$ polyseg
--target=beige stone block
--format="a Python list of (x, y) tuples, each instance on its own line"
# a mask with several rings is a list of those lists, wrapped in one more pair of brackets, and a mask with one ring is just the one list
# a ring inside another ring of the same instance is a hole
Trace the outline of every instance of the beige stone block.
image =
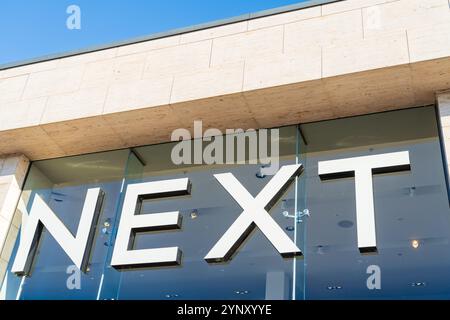
[[(436, 96), (437, 100), (438, 114), (440, 118), (440, 122), (442, 130), (445, 136), (446, 137), (450, 139), (450, 93), (448, 92), (444, 92), (442, 93), (438, 93)], [(450, 151), (450, 146), (449, 144), (449, 149), (446, 149)]]
[(252, 30), (270, 27), (299, 21), (321, 16), (321, 10), (320, 6), (314, 6), (316, 7), (306, 8), (289, 12), (272, 15), (255, 19), (249, 20), (248, 25), (248, 29)]
[(24, 93), (24, 99), (29, 99), (46, 96), (63, 93), (74, 91), (79, 89), (84, 70), (84, 65), (80, 65), (72, 67), (61, 68), (45, 71), (30, 74)]
[(163, 107), (156, 107), (141, 109), (125, 112), (107, 114), (103, 116), (104, 119), (108, 124), (121, 138), (128, 146), (138, 146), (147, 145), (164, 141), (169, 141), (171, 132), (176, 129), (181, 127), (181, 124), (171, 108), (168, 106)]
[(6, 194), (11, 183), (13, 182), (14, 176), (13, 174), (4, 174), (0, 175), (0, 194), (2, 194), (0, 197), (0, 203), (2, 203), (4, 199), (4, 195)]
[(29, 160), (23, 155), (11, 155), (4, 158), (3, 164), (1, 168), (0, 173), (3, 176), (13, 176), (19, 181), (23, 181), (29, 165)]
[[(450, 128), (442, 128), (442, 132), (444, 137), (443, 141), (444, 147), (444, 151), (448, 162), (450, 155)], [(450, 172), (450, 166), (447, 166), (448, 172)]]
[(312, 46), (331, 46), (337, 43), (350, 43), (363, 38), (361, 10), (356, 10), (320, 17), (314, 18), (285, 25), (285, 35), (284, 48), (285, 52), (295, 54), (296, 52), (308, 50)]
[(416, 99), (416, 105), (421, 105), (434, 104), (435, 102), (436, 92), (450, 89), (450, 58), (443, 58), (441, 59), (437, 59), (414, 63), (410, 65), (412, 81)]
[(259, 90), (245, 91), (243, 95), (248, 106), (259, 127), (266, 128), (302, 123), (324, 119), (332, 118), (334, 115), (332, 111), (332, 107), (322, 85), (322, 80), (316, 80)]
[(0, 118), (0, 130), (7, 130), (38, 125), (45, 108), (47, 98), (45, 97), (33, 99), (26, 100), (10, 103), (0, 103), (0, 113), (4, 116)]
[(185, 75), (175, 76), (170, 103), (175, 103), (205, 98), (208, 97), (217, 96), (240, 92), (242, 89), (244, 70), (244, 62), (238, 62), (238, 63), (223, 65), (207, 69), (203, 71)]
[(0, 104), (10, 102), (19, 101), (24, 91), (25, 86), (28, 78), (27, 74), (22, 76), (12, 77), (10, 78), (0, 79)]
[(428, 26), (422, 26), (408, 29), (408, 39), (411, 62), (416, 62), (425, 60), (429, 60), (446, 57), (450, 57), (450, 16), (449, 20), (445, 23)]
[(66, 155), (64, 151), (38, 126), (34, 126), (32, 127), (26, 127), (17, 129), (2, 131), (0, 133), (1, 137), (0, 142), (0, 149), (2, 154), (13, 154), (20, 153), (25, 155), (30, 159), (34, 160), (47, 159), (64, 156)]
[(0, 78), (6, 78), (29, 74), (49, 70), (56, 69), (59, 65), (60, 59), (54, 59), (52, 60), (44, 61), (25, 65), (16, 67), (3, 70), (0, 71)]
[(26, 156), (22, 154), (23, 155), (18, 156), (18, 162), (15, 173), (14, 172), (15, 179), (16, 179), (19, 186), (22, 187), (22, 185), (26, 177), (30, 163), (30, 161)]
[(398, 0), (344, 0), (346, 1), (341, 1), (328, 4), (322, 5), (322, 15), (327, 15), (339, 13), (346, 11), (354, 10), (368, 7), (389, 2), (396, 1)]
[(126, 143), (114, 132), (106, 121), (101, 117), (93, 117), (81, 119), (47, 124), (40, 126), (48, 136), (50, 140), (55, 141), (63, 150), (66, 155), (76, 155), (124, 148)]
[[(12, 225), (16, 227), (16, 228), (20, 228), (20, 227), (22, 223), (22, 211), (17, 208), (13, 216), (13, 218), (11, 224)], [(23, 193), (19, 199), (20, 202), (21, 200), (24, 204)], [(21, 207), (26, 208), (26, 206), (24, 205)]]
[(81, 88), (91, 88), (107, 86), (115, 82), (126, 82), (141, 79), (146, 61), (146, 53), (141, 53), (139, 54), (134, 54), (107, 60), (103, 60), (87, 64), (86, 71), (83, 77)]
[(110, 48), (112, 49), (107, 49), (90, 52), (76, 55), (62, 58), (60, 60), (58, 67), (61, 68), (78, 65), (88, 63), (104, 60), (111, 59), (116, 56), (117, 48)]
[(110, 113), (123, 111), (169, 104), (173, 78), (169, 76), (170, 77), (158, 77), (114, 84), (111, 85), (108, 92), (104, 108), (104, 113)]
[(104, 105), (106, 100), (107, 88), (106, 87), (87, 88), (74, 92), (58, 95), (50, 96), (41, 119), (40, 123), (47, 123), (94, 116), (102, 114)]
[(212, 66), (242, 61), (249, 59), (253, 59), (257, 57), (283, 53), (282, 52), (283, 44), (283, 26), (276, 26), (274, 27), (251, 31), (230, 36), (214, 39), (212, 51), (211, 62)]
[(7, 237), (10, 226), (10, 221), (8, 221), (4, 218), (0, 216), (0, 250), (1, 252), (6, 242)]
[[(2, 284), (4, 280), (7, 273), (8, 262), (4, 260), (0, 259), (0, 284)], [(0, 297), (1, 300), (6, 300), (6, 298), (7, 297), (4, 296)]]
[(450, 127), (442, 127), (442, 131), (445, 141), (444, 141), (446, 146), (446, 150), (450, 150)]
[(447, 131), (450, 131), (450, 116), (449, 111), (450, 107), (447, 107), (444, 114), (446, 115), (441, 115), (440, 120), (443, 127), (445, 126)]
[(445, 91), (443, 92), (437, 93), (436, 98), (437, 96), (437, 100), (439, 107), (439, 109), (443, 111), (445, 116), (450, 116), (450, 91)]
[(18, 228), (12, 225), (11, 225), (5, 240), (3, 248), (0, 255), (1, 259), (6, 260), (4, 261), (9, 261), (18, 235)]
[(397, 66), (387, 69), (378, 69), (362, 73), (350, 74), (342, 76), (323, 79), (325, 94), (329, 99), (335, 114), (340, 117), (352, 116), (385, 111), (416, 106), (415, 99), (415, 93), (410, 74), (410, 70), (407, 64), (402, 66)]
[(4, 214), (6, 213), (1, 210), (1, 209), (4, 203), (8, 193), (10, 187), (11, 181), (12, 183), (13, 177), (11, 176), (0, 176), (0, 216), (2, 216), (5, 220), (9, 220), (12, 218), (9, 216)]
[(298, 52), (298, 54), (283, 54), (267, 57), (251, 59), (245, 63), (244, 91), (295, 83), (317, 79), (321, 79), (321, 48), (318, 46), (312, 46), (307, 50)]
[(348, 73), (352, 73), (410, 63), (409, 62), (408, 45), (407, 44), (406, 33), (400, 32), (393, 35), (368, 38), (361, 40), (336, 44), (334, 47), (327, 46), (323, 48), (323, 77), (329, 77)]
[(144, 53), (140, 54), (136, 54), (115, 58), (114, 70), (113, 79), (115, 81), (127, 81), (139, 79), (141, 78), (143, 73), (146, 62), (147, 55)]
[(248, 23), (249, 22), (246, 21), (214, 27), (197, 31), (186, 33), (181, 35), (181, 38), (180, 42), (181, 44), (200, 41), (205, 40), (226, 36), (239, 33), (246, 32)]
[(243, 96), (239, 94), (221, 96), (170, 105), (178, 119), (182, 128), (188, 129), (193, 134), (194, 121), (202, 121), (202, 125), (204, 130), (211, 128), (215, 128), (223, 131), (227, 129), (253, 129), (258, 127), (258, 125), (249, 109)]
[[(22, 155), (23, 156), (5, 156), (5, 166), (1, 169), (2, 172), (0, 176), (0, 204), (4, 204), (8, 194), (11, 194), (11, 190), (15, 192), (18, 192), (17, 195), (20, 195), (21, 189), (23, 183), (30, 163), (28, 159)], [(4, 212), (0, 212), (0, 216), (4, 216), (5, 218), (10, 219), (13, 213), (9, 213), (8, 215), (4, 215)], [(21, 165), (23, 161), (26, 161), (26, 166)], [(16, 205), (13, 205), (12, 211), (16, 210), (15, 209)]]
[(135, 43), (128, 45), (121, 46), (117, 48), (117, 56), (120, 56), (132, 54), (148, 52), (148, 51), (170, 47), (179, 45), (180, 41), (180, 35), (176, 35), (174, 36), (166, 37), (158, 39), (151, 40)]
[(93, 88), (107, 86), (113, 81), (115, 64), (115, 59), (107, 59), (109, 60), (104, 60), (93, 63), (89, 63), (86, 65), (86, 69), (81, 82), (80, 88)]
[(408, 30), (412, 28), (422, 28), (428, 25), (436, 25), (450, 21), (450, 13), (448, 0), (399, 0), (397, 1), (389, 2), (375, 6), (369, 7), (362, 10), (364, 27), (364, 34), (366, 38), (377, 34)]
[(174, 47), (150, 51), (147, 56), (147, 59), (143, 77), (155, 78), (159, 76), (165, 77), (177, 74), (192, 73), (208, 68), (210, 63), (211, 49), (212, 41), (210, 40), (186, 44), (185, 44)]

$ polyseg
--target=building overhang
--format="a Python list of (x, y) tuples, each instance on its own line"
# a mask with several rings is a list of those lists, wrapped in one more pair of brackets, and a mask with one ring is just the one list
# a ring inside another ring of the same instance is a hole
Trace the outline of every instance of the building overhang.
[(194, 120), (202, 120), (204, 129), (213, 128), (267, 128), (433, 104), (436, 92), (450, 88), (450, 10), (447, 0), (399, 0), (395, 1), (375, 0), (371, 1), (345, 0), (291, 11), (126, 45), (0, 70), (0, 109), (2, 113), (0, 124), (0, 154), (23, 153), (32, 160), (52, 158), (170, 141), (172, 130), (179, 128), (192, 129)]

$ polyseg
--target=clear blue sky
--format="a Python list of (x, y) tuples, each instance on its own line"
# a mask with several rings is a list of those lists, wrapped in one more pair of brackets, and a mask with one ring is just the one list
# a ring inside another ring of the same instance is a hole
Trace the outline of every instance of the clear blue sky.
[[(70, 0), (0, 0), (0, 64), (15, 62), (33, 58), (96, 46), (108, 44), (115, 41), (125, 40), (150, 34), (236, 16), (243, 14), (306, 1), (304, 0)], [(69, 30), (66, 26), (66, 21), (69, 15), (66, 11), (67, 7), (72, 4), (77, 5), (81, 8), (81, 30)]]

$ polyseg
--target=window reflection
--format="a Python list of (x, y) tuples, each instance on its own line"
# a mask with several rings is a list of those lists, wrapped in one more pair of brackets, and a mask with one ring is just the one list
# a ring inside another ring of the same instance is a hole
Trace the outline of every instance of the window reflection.
[[(123, 271), (109, 270), (105, 282), (118, 281), (116, 299), (245, 299), (292, 299), (292, 278), (293, 259), (283, 259), (259, 229), (255, 229), (237, 251), (230, 262), (218, 264), (209, 264), (203, 259), (208, 252), (242, 212), (242, 209), (223, 187), (214, 179), (214, 174), (231, 172), (254, 197), (264, 188), (271, 176), (260, 176), (261, 165), (226, 165), (214, 166), (208, 165), (174, 166), (170, 159), (171, 144), (164, 145), (136, 148), (135, 152), (145, 161), (140, 170), (135, 166), (127, 180), (127, 184), (189, 177), (192, 184), (191, 195), (163, 200), (147, 200), (143, 202), (140, 214), (149, 214), (153, 212), (180, 211), (183, 217), (181, 230), (141, 233), (135, 239), (135, 249), (179, 246), (183, 253), (181, 266)], [(293, 231), (294, 221), (283, 216), (283, 210), (293, 210), (296, 199), (295, 189), (293, 185), (280, 202), (270, 211), (274, 220), (294, 239)], [(281, 165), (292, 164), (296, 162), (296, 127), (280, 129), (280, 143)]]
[[(293, 282), (293, 259), (283, 259), (257, 227), (239, 248), (231, 261), (219, 264), (208, 264), (204, 258), (207, 253), (241, 213), (242, 209), (230, 195), (216, 180), (213, 174), (231, 172), (254, 197), (265, 187), (272, 176), (261, 174), (261, 164), (209, 165), (204, 164), (176, 166), (172, 164), (170, 157), (173, 144), (158, 145), (114, 152), (37, 162), (33, 164), (22, 198), (29, 208), (34, 196), (38, 193), (74, 235), (76, 233), (85, 196), (89, 188), (100, 187), (106, 192), (105, 203), (100, 219), (88, 273), (81, 275), (80, 286), (74, 289), (69, 288), (73, 263), (47, 231), (43, 234), (32, 275), (28, 278), (18, 278), (9, 272), (7, 290), (10, 300), (15, 295), (21, 299), (251, 299), (291, 299)], [(192, 191), (190, 196), (144, 201), (139, 214), (179, 210), (183, 217), (182, 230), (139, 233), (135, 240), (134, 249), (179, 246), (183, 253), (181, 266), (176, 267), (118, 270), (111, 267), (110, 263), (125, 191), (128, 184), (188, 177), (192, 183)], [(284, 216), (283, 212), (295, 213), (296, 189), (293, 183), (280, 202), (274, 206), (270, 212), (274, 219), (289, 236), (294, 240), (295, 221)], [(296, 126), (280, 129), (280, 165), (294, 164), (296, 160)], [(250, 160), (247, 155), (246, 164)]]
[[(308, 265), (306, 299), (382, 299), (448, 298), (447, 271), (450, 266), (450, 220), (447, 191), (434, 109), (430, 107), (304, 125), (300, 126), (308, 142), (305, 154), (307, 158), (306, 185), (309, 208), (313, 214), (308, 220), (307, 249)], [(399, 151), (410, 151), (411, 172), (373, 175), (374, 199), (378, 248), (378, 255), (361, 255), (357, 249), (356, 233), (355, 178), (340, 179), (324, 182), (319, 179), (316, 164), (320, 161), (386, 153)], [(367, 283), (370, 274), (366, 270), (371, 266), (379, 266), (381, 274), (381, 290), (369, 290)]]
[[(49, 232), (44, 228), (39, 244), (38, 251), (34, 259), (30, 278), (18, 277), (8, 272), (2, 289), (9, 299), (96, 299), (106, 261), (111, 236), (107, 221), (112, 221), (115, 217), (122, 182), (128, 156), (128, 150), (121, 150), (108, 153), (103, 153), (44, 161), (40, 161), (33, 163), (28, 176), (21, 199), (26, 209), (25, 214), (30, 210), (35, 196), (40, 196), (70, 231), (74, 235), (76, 234), (86, 194), (88, 189), (99, 187), (108, 195), (105, 199), (100, 216), (93, 247), (91, 253), (89, 271), (85, 274), (80, 272), (74, 267), (73, 263)], [(10, 270), (18, 245), (18, 238), (9, 265)], [(20, 216), (21, 212), (15, 214)]]
[[(43, 233), (31, 278), (20, 278), (8, 272), (2, 288), (3, 296), (8, 299), (163, 299), (389, 299), (450, 298), (446, 275), (450, 265), (450, 226), (449, 203), (434, 107), (419, 108), (280, 128), (280, 165), (303, 163), (305, 170), (270, 212), (275, 221), (302, 250), (304, 258), (283, 259), (259, 229), (255, 229), (228, 263), (209, 264), (203, 258), (242, 212), (242, 208), (216, 180), (214, 174), (231, 172), (254, 197), (265, 187), (271, 177), (261, 174), (261, 164), (207, 165), (173, 165), (171, 158), (172, 143), (32, 163), (21, 200), (28, 211), (35, 196), (41, 196), (72, 233), (76, 233), (85, 196), (88, 188), (101, 187), (106, 195), (97, 229), (88, 273), (81, 274), (78, 288), (72, 262), (48, 232)], [(110, 264), (126, 187), (130, 184), (188, 177), (192, 183), (192, 195), (156, 200), (144, 200), (138, 215), (169, 211), (180, 211), (184, 221), (180, 230), (139, 233), (134, 242), (134, 249), (179, 246), (183, 253), (181, 266), (116, 270)], [(387, 153), (409, 151), (412, 171), (373, 176), (378, 255), (361, 255), (357, 246), (355, 183), (354, 177), (323, 182), (318, 175), (318, 162), (322, 161)], [(381, 288), (370, 288), (369, 277), (378, 271)], [(310, 212), (296, 221), (295, 212)], [(9, 266), (9, 271), (18, 245), (17, 240)]]

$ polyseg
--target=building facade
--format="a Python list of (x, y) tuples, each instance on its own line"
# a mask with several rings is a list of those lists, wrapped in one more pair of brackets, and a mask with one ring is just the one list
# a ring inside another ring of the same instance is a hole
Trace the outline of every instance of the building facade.
[(449, 196), (450, 117), (450, 5), (449, 0), (348, 0), (340, 1), (312, 1), (295, 6), (173, 32), (127, 43), (3, 67), (0, 71), (0, 180), (0, 260), (1, 295), (2, 299), (446, 299), (450, 298), (450, 219)]

